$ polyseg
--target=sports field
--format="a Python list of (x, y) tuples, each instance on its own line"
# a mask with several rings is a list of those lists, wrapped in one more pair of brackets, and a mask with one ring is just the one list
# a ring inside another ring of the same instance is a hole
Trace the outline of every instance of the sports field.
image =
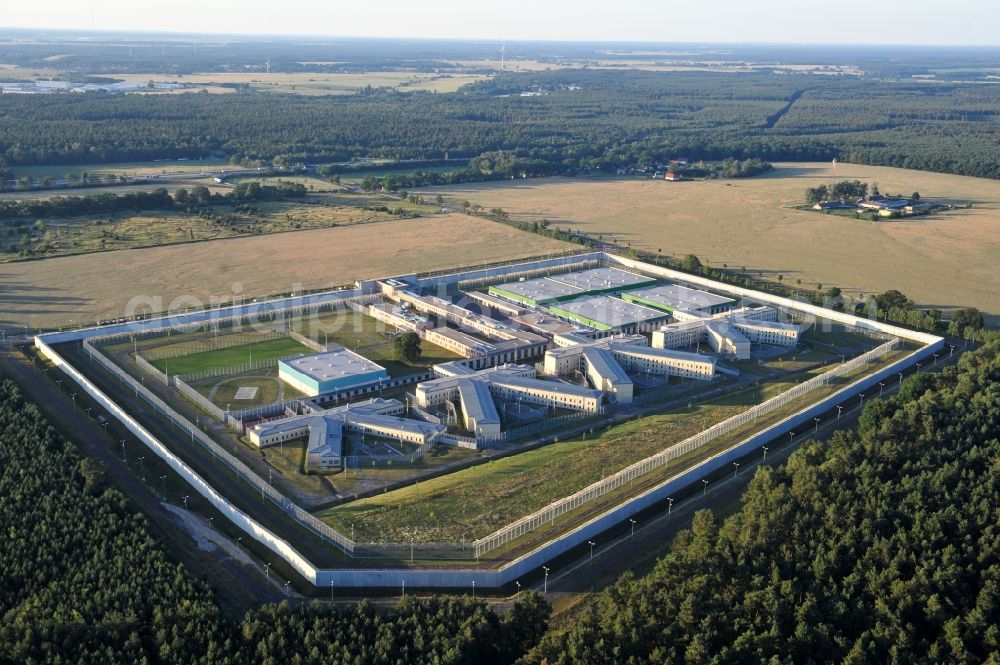
[(457, 267), (479, 263), (568, 251), (576, 247), (459, 213), (334, 228), (131, 250), (59, 257), (37, 261), (0, 264), (0, 291), (2, 298), (0, 325), (17, 328), (27, 324), (33, 328), (76, 325), (126, 315), (132, 302), (132, 311), (163, 311), (175, 307), (209, 304), (213, 298), (227, 302), (237, 295), (248, 297), (305, 288), (320, 288), (351, 283), (357, 279)]
[(297, 355), (309, 355), (317, 352), (290, 338), (280, 338), (278, 339), (221, 349), (207, 351), (152, 361), (153, 365), (162, 371), (169, 371), (172, 375), (189, 374), (231, 367), (246, 363), (275, 360)]
[[(425, 195), (444, 193), (448, 199), (473, 201), (487, 208), (501, 207), (515, 220), (538, 221), (546, 219), (559, 228), (577, 230), (645, 250), (678, 256), (693, 252), (711, 265), (745, 266), (792, 284), (838, 286), (849, 294), (872, 294), (895, 287), (924, 306), (974, 305), (1000, 323), (1000, 201), (1000, 181), (899, 169), (839, 163), (835, 170), (827, 163), (778, 164), (774, 174), (748, 179), (670, 182), (631, 178), (571, 179), (558, 178), (484, 183), (422, 190)], [(878, 183), (881, 192), (910, 194), (918, 190), (924, 199), (974, 203), (974, 208), (886, 222), (872, 222), (794, 209), (803, 203), (806, 188), (850, 179)]]

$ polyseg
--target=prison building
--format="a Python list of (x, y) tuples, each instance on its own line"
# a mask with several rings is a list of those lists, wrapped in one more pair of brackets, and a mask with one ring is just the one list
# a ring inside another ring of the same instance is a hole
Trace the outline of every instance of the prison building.
[(533, 307), (589, 296), (622, 292), (622, 290), (656, 284), (655, 279), (615, 268), (595, 268), (587, 270), (560, 274), (553, 276), (503, 284), (489, 287), (489, 294), (514, 302)]
[(377, 303), (369, 306), (366, 311), (368, 315), (397, 329), (410, 332), (419, 332), (434, 327), (427, 318), (402, 308), (397, 305), (391, 305), (387, 303)]
[(610, 350), (594, 346), (582, 348), (582, 356), (584, 360), (585, 374), (592, 385), (606, 395), (609, 401), (626, 404), (632, 402), (634, 389), (633, 382)]
[(605, 295), (580, 299), (548, 306), (552, 314), (606, 333), (627, 333), (650, 332), (667, 322), (670, 316), (667, 312), (628, 302), (619, 298)]
[(501, 421), (488, 386), (485, 382), (465, 378), (457, 380), (458, 399), (467, 430), (476, 433), (477, 437), (496, 438), (501, 434)]
[(324, 412), (293, 416), (259, 424), (249, 430), (248, 435), (251, 442), (260, 449), (307, 436), (306, 469), (324, 469), (337, 468), (342, 465), (344, 446), (344, 432), (372, 435), (395, 439), (421, 445), (431, 442), (446, 430), (443, 426), (400, 417), (404, 410), (403, 404), (397, 400), (384, 400), (377, 398), (364, 402), (341, 406)]
[(799, 343), (802, 331), (800, 325), (768, 321), (759, 321), (736, 318), (729, 319), (731, 325), (747, 337), (751, 342), (759, 344), (767, 344), (777, 346), (794, 347)]
[(686, 287), (678, 284), (670, 283), (642, 289), (629, 290), (622, 293), (621, 297), (627, 301), (636, 303), (671, 313), (677, 310), (702, 312), (711, 315), (722, 313), (731, 310), (736, 303), (734, 299), (697, 289)]
[(686, 321), (681, 321), (665, 325), (652, 333), (652, 347), (660, 349), (666, 349), (685, 348), (694, 346), (705, 339), (705, 320), (697, 319)]
[(527, 403), (597, 414), (601, 408), (603, 393), (599, 391), (571, 384), (502, 374), (490, 377), (490, 392), (496, 397), (506, 400), (520, 400)]
[(746, 360), (751, 358), (751, 341), (741, 332), (725, 320), (714, 320), (705, 322), (705, 331), (706, 339), (710, 346), (721, 355), (729, 356), (737, 360)]
[(527, 313), (511, 318), (512, 323), (516, 324), (527, 330), (551, 339), (558, 335), (570, 333), (581, 329), (581, 325), (568, 322), (542, 311), (536, 311)]
[(315, 396), (325, 393), (351, 388), (369, 387), (389, 380), (389, 374), (383, 367), (343, 347), (335, 347), (325, 352), (292, 359), (278, 360), (279, 378), (297, 390), (309, 396)]
[(495, 313), (505, 317), (515, 317), (524, 314), (527, 310), (522, 306), (486, 293), (475, 291), (468, 291), (463, 294), (483, 309), (483, 315)]
[(620, 366), (629, 373), (662, 374), (700, 380), (711, 380), (716, 372), (716, 358), (712, 356), (686, 352), (652, 348), (645, 346), (611, 343), (609, 352)]
[(441, 327), (426, 331), (424, 337), (426, 341), (466, 358), (486, 356), (495, 353), (498, 349), (492, 344), (455, 329)]

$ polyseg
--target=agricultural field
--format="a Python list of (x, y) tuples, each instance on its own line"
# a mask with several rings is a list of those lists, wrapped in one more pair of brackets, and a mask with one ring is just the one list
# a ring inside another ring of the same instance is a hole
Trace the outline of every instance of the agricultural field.
[(454, 92), (464, 85), (483, 79), (482, 75), (464, 74), (453, 75), (402, 71), (349, 73), (339, 72), (332, 73), (310, 72), (278, 73), (229, 73), (209, 72), (183, 75), (129, 74), (115, 74), (111, 77), (127, 82), (143, 84), (150, 81), (161, 83), (182, 83), (198, 90), (205, 89), (211, 93), (231, 93), (236, 91), (236, 86), (244, 85), (259, 91), (287, 93), (306, 95), (347, 95), (354, 94), (369, 86), (376, 88), (389, 88), (402, 91)]
[[(41, 228), (24, 220), (0, 222), (0, 261), (78, 254), (92, 252), (149, 247), (197, 241), (224, 239), (243, 236), (387, 221), (396, 218), (394, 214), (323, 199), (316, 197), (304, 202), (262, 202), (244, 206), (213, 206), (198, 214), (181, 211), (151, 211), (50, 219), (42, 222)], [(30, 248), (26, 256), (20, 252)], [(358, 203), (369, 203), (363, 199)]]
[(565, 252), (575, 246), (458, 213), (424, 218), (395, 220), (368, 224), (150, 248), (49, 258), (45, 260), (0, 264), (0, 287), (3, 297), (0, 325), (8, 327), (59, 328), (144, 311), (167, 311), (175, 307), (231, 301), (235, 296), (250, 297), (301, 289), (338, 286), (358, 279), (458, 267), (471, 264)]
[[(835, 170), (828, 163), (781, 163), (772, 174), (746, 179), (670, 182), (631, 178), (581, 179), (551, 179), (481, 183), (421, 190), (424, 195), (443, 194), (451, 201), (471, 200), (487, 209), (500, 207), (516, 221), (549, 221), (553, 226), (615, 241), (633, 248), (679, 256), (692, 252), (711, 265), (744, 267), (790, 284), (838, 286), (848, 295), (878, 293), (895, 287), (924, 307), (977, 306), (996, 324), (1000, 321), (1000, 224), (1000, 181), (918, 171), (840, 163)], [(972, 203), (974, 208), (884, 222), (851, 219), (795, 209), (804, 203), (805, 188), (852, 179), (878, 183), (880, 190), (892, 194), (919, 191), (924, 199)]]

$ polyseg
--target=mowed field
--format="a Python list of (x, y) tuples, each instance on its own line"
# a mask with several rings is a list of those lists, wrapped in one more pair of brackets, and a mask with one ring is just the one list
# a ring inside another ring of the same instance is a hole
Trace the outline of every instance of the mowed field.
[(237, 293), (248, 297), (289, 291), (295, 288), (319, 288), (351, 282), (356, 279), (446, 268), (565, 251), (575, 247), (462, 214), (453, 214), (342, 227), (142, 249), (115, 251), (0, 265), (0, 325), (9, 327), (54, 328), (125, 315), (130, 302), (141, 311), (147, 304), (156, 309), (207, 304), (214, 298), (227, 302)]
[[(505, 209), (514, 220), (537, 221), (547, 219), (556, 226), (627, 243), (635, 248), (679, 256), (692, 252), (714, 266), (725, 264), (784, 275), (786, 283), (838, 285), (849, 294), (872, 294), (895, 287), (924, 306), (975, 306), (987, 313), (995, 326), (1000, 318), (1000, 181), (891, 168), (841, 164), (834, 171), (828, 163), (777, 164), (775, 173), (758, 178), (670, 183), (648, 179), (548, 179), (476, 184), (424, 190), (424, 195), (442, 193), (447, 197)], [(917, 190), (924, 198), (974, 203), (974, 208), (887, 222), (873, 222), (794, 209), (803, 203), (805, 188), (847, 179), (878, 183), (881, 192), (909, 194)]]

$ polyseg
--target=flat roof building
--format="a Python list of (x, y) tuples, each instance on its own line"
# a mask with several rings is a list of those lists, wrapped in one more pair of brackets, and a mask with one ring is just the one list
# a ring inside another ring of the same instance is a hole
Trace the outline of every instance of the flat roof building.
[(729, 310), (735, 305), (736, 301), (732, 298), (676, 284), (663, 284), (658, 286), (622, 292), (623, 299), (672, 313), (676, 310), (694, 310), (711, 314), (715, 314)]
[(656, 279), (647, 277), (615, 268), (594, 268), (581, 271), (559, 274), (547, 277), (507, 283), (489, 287), (489, 293), (516, 302), (533, 306), (568, 300), (588, 295), (595, 295), (620, 292), (627, 289), (656, 284)]
[(605, 295), (580, 299), (549, 306), (549, 311), (558, 316), (603, 331), (639, 332), (654, 329), (667, 320), (669, 316), (667, 312), (626, 301), (620, 298)]
[(322, 353), (286, 360), (279, 360), (279, 378), (308, 396), (313, 396), (346, 388), (370, 385), (390, 379), (387, 371), (379, 365), (343, 347), (338, 347)]

